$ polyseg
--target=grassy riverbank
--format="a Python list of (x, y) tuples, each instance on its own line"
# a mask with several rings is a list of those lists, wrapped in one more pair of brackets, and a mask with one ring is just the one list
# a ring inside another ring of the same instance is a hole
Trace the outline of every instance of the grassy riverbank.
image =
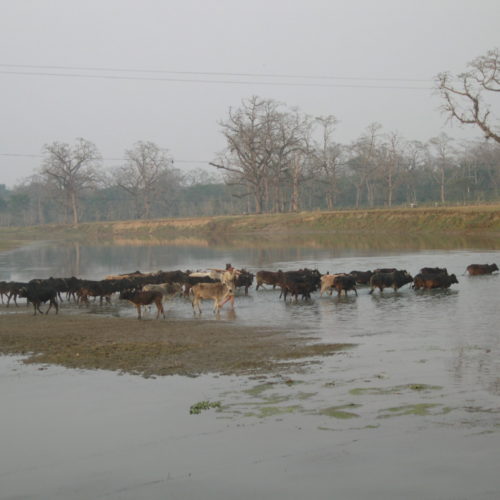
[(0, 251), (19, 246), (21, 242), (52, 239), (61, 239), (124, 243), (133, 240), (145, 241), (151, 239), (185, 238), (187, 243), (194, 243), (197, 238), (236, 238), (257, 233), (264, 234), (268, 237), (307, 232), (372, 233), (409, 233), (413, 234), (442, 233), (500, 234), (500, 204), (493, 205), (428, 208), (412, 208), (305, 212), (280, 214), (246, 215), (169, 219), (165, 219), (83, 223), (76, 227), (71, 225), (51, 225), (17, 228), (0, 228)]

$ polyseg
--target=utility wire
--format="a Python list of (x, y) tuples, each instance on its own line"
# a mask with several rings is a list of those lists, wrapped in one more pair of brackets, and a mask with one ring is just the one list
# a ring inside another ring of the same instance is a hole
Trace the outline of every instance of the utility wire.
[(118, 80), (141, 81), (173, 82), (178, 83), (190, 83), (244, 85), (256, 85), (288, 87), (356, 88), (384, 89), (401, 90), (431, 90), (432, 87), (392, 85), (354, 84), (318, 83), (296, 82), (283, 82), (261, 81), (209, 79), (178, 78), (156, 77), (127, 76), (69, 73), (59, 73), (36, 71), (4, 71), (0, 70), (0, 74), (5, 74), (27, 76), (38, 76), (93, 79)]
[[(0, 153), (0, 157), (4, 157), (35, 158), (41, 158), (44, 156), (40, 154), (16, 153)], [(211, 160), (197, 160), (177, 159), (173, 159), (173, 163), (203, 164), (208, 164)], [(127, 158), (101, 158), (101, 160), (106, 161), (127, 161)]]
[(375, 81), (423, 82), (430, 83), (429, 79), (402, 78), (380, 77), (371, 78), (369, 77), (359, 77), (337, 76), (318, 75), (267, 73), (258, 73), (246, 72), (242, 73), (228, 72), (212, 72), (190, 71), (180, 71), (157, 69), (142, 69), (99, 67), (44, 65), (4, 64), (0, 63), (0, 67), (10, 68), (31, 69), (85, 71), (140, 73), (186, 75), (230, 76), (235, 77), (279, 78), (302, 79), (325, 80)]

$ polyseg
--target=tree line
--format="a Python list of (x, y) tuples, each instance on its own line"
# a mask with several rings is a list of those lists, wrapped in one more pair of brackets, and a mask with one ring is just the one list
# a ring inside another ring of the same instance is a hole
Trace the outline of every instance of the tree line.
[(252, 96), (244, 100), (237, 109), (230, 108), (227, 117), (218, 123), (227, 145), (210, 164), (212, 171), (200, 170), (187, 174), (175, 167), (175, 158), (152, 142), (140, 141), (124, 152), (123, 163), (115, 168), (104, 168), (102, 157), (96, 145), (81, 137), (72, 144), (54, 142), (43, 147), (41, 164), (36, 173), (11, 190), (0, 184), (0, 225), (29, 225), (94, 221), (252, 213), (278, 213), (303, 210), (325, 210), (423, 204), (463, 204), (498, 200), (500, 181), (500, 136), (497, 123), (491, 114), (491, 101), (500, 91), (500, 52), (495, 49), (469, 63), (467, 71), (455, 77), (445, 72), (436, 77), (436, 89), (444, 103), (442, 109), (450, 120), (478, 127), (485, 139), (458, 143), (451, 137), (443, 133), (424, 142), (404, 138), (396, 132), (385, 131), (380, 123), (371, 123), (348, 145), (334, 140), (339, 122), (334, 115), (312, 117), (275, 100)]

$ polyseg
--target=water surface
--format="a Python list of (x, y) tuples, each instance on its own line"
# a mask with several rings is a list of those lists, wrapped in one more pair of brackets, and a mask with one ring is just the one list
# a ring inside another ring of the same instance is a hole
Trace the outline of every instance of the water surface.
[[(414, 274), (423, 266), (447, 267), (460, 281), (448, 290), (415, 292), (406, 285), (400, 291), (369, 294), (362, 286), (357, 297), (314, 296), (312, 301), (285, 303), (270, 289), (237, 296), (234, 313), (224, 309), (218, 319), (205, 304), (204, 319), (284, 328), (303, 332), (316, 341), (356, 343), (358, 347), (319, 361), (314, 358), (304, 372), (262, 378), (205, 376), (196, 378), (168, 377), (151, 380), (127, 375), (25, 366), (12, 358), (0, 358), (0, 392), (2, 396), (0, 471), (0, 499), (154, 499), (161, 498), (218, 499), (420, 499), (495, 499), (500, 497), (500, 386), (499, 275), (473, 277), (463, 276), (467, 264), (500, 262), (500, 244), (440, 246), (404, 243), (401, 248), (368, 248), (343, 240), (340, 248), (331, 243), (281, 247), (181, 246), (70, 246), (40, 245), (0, 255), (0, 280), (26, 280), (36, 277), (75, 275), (96, 280), (120, 272), (223, 267), (227, 261), (255, 272), (259, 269), (284, 270), (308, 267), (334, 272), (398, 266)], [(116, 303), (105, 309), (97, 305), (71, 312), (136, 316), (130, 307)], [(169, 318), (194, 318), (190, 303), (179, 298), (167, 307)], [(221, 402), (221, 411), (208, 410), (199, 415), (189, 415), (190, 405), (204, 400)]]

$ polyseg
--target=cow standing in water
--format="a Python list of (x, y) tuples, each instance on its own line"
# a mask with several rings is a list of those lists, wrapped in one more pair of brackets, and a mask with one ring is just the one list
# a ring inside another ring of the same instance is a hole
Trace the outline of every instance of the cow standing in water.
[(120, 293), (119, 298), (122, 300), (126, 300), (134, 304), (137, 310), (138, 314), (138, 319), (142, 319), (141, 311), (141, 307), (147, 305), (155, 304), (157, 309), (156, 319), (159, 319), (159, 315), (161, 314), (165, 320), (165, 315), (163, 305), (163, 294), (158, 291), (147, 291), (129, 290), (125, 290)]
[(492, 264), (472, 264), (467, 267), (466, 270), (471, 276), (474, 275), (480, 275), (491, 274), (494, 272), (499, 270), (498, 266), (494, 263)]
[(419, 273), (414, 277), (414, 281), (413, 288), (418, 291), (420, 288), (429, 289), (433, 289), (440, 288), (445, 289), (449, 288), (453, 284), (459, 284), (455, 274), (448, 275), (447, 273)]
[(393, 288), (394, 291), (397, 291), (400, 287), (413, 281), (413, 277), (405, 270), (396, 270), (392, 272), (375, 272), (370, 279), (370, 288), (369, 294), (372, 294), (375, 288), (379, 288), (382, 293), (384, 288)]
[(234, 289), (224, 283), (199, 283), (190, 288), (190, 293), (192, 296), (192, 302), (193, 312), (196, 313), (196, 308), (199, 314), (201, 314), (200, 302), (206, 299), (215, 301), (213, 310), (216, 314), (219, 312), (221, 305), (234, 296)]

